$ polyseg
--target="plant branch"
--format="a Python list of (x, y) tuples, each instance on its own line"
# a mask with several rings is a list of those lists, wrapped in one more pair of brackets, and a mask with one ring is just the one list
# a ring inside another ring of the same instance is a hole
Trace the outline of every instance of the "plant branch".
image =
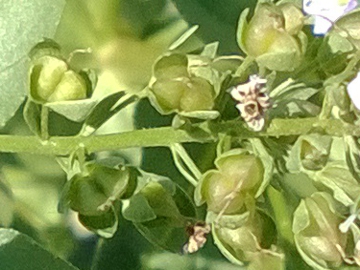
[(166, 127), (138, 130), (116, 134), (106, 135), (95, 135), (86, 137), (80, 136), (58, 137), (50, 137), (46, 142), (35, 136), (0, 135), (0, 152), (19, 153), (30, 153), (44, 155), (66, 156), (70, 154), (81, 146), (85, 148), (88, 153), (137, 147), (168, 147), (175, 143), (196, 142), (200, 142), (204, 143), (216, 141), (218, 134), (224, 133), (241, 138), (262, 137), (274, 137), (298, 135), (306, 134), (312, 132), (319, 132), (333, 136), (342, 136), (347, 135), (360, 137), (360, 126), (351, 125), (335, 119), (303, 118), (305, 119), (274, 119), (265, 132), (256, 133), (248, 130), (241, 121), (235, 120), (222, 123), (209, 123), (208, 128), (211, 130), (212, 134), (204, 132), (193, 136), (189, 133), (183, 130)]

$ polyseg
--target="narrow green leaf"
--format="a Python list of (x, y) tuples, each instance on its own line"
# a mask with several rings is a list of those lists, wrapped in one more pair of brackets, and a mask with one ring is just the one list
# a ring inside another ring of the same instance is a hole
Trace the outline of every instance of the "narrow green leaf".
[(183, 44), (184, 44), (187, 39), (194, 34), (194, 33), (199, 27), (198, 25), (194, 25), (189, 29), (180, 37), (174, 42), (170, 45), (169, 50), (174, 50), (178, 48)]

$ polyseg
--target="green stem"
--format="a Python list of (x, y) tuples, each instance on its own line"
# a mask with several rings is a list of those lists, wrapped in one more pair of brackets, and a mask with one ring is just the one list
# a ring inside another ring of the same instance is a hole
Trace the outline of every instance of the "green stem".
[(44, 106), (41, 106), (40, 126), (41, 132), (41, 139), (44, 141), (48, 140), (50, 136), (49, 137), (48, 126), (49, 108), (43, 105)]
[(239, 67), (236, 71), (235, 75), (240, 77), (244, 75), (244, 74), (249, 68), (253, 63), (254, 62), (254, 58), (249, 56), (247, 56)]
[(267, 189), (267, 194), (272, 206), (272, 208), (274, 212), (275, 221), (277, 229), (277, 230), (283, 239), (292, 244), (294, 244), (293, 234), (292, 229), (292, 219), (291, 214), (288, 208), (288, 204), (285, 199), (282, 193), (278, 191), (271, 186), (270, 185)]
[(169, 147), (174, 143), (197, 142), (205, 143), (217, 141), (217, 134), (226, 133), (240, 138), (265, 137), (274, 137), (298, 135), (306, 134), (315, 131), (320, 131), (325, 134), (341, 137), (346, 135), (360, 137), (360, 126), (351, 125), (336, 119), (328, 119), (320, 120), (316, 117), (312, 118), (296, 119), (273, 119), (268, 129), (264, 132), (257, 133), (249, 131), (242, 123), (237, 120), (230, 121), (222, 123), (211, 123), (210, 127), (212, 134), (201, 133), (194, 136), (183, 130), (176, 130), (171, 127), (163, 127), (151, 129), (138, 130), (116, 134), (106, 135), (95, 135), (86, 137), (80, 136), (58, 137), (50, 137), (47, 141), (43, 141), (39, 138), (35, 136), (0, 135), (0, 152), (19, 153), (30, 153), (44, 155), (49, 155), (66, 156), (70, 154), (80, 147), (84, 147), (88, 154), (96, 152), (130, 148), (135, 147)]
[(323, 120), (326, 119), (330, 118), (332, 109), (334, 105), (334, 103), (332, 99), (330, 91), (332, 91), (325, 88), (325, 95), (324, 97), (321, 111), (319, 115), (319, 119)]
[(178, 153), (177, 153), (176, 149), (174, 145), (170, 146), (170, 148), (172, 153), (174, 162), (177, 168), (184, 178), (188, 180), (189, 183), (196, 187), (198, 183), (194, 176), (189, 173), (183, 164), (182, 160)]
[(173, 145), (173, 146), (177, 153), (181, 158), (184, 163), (190, 171), (195, 177), (198, 181), (201, 178), (202, 174), (195, 163), (194, 162), (188, 154), (181, 144), (177, 143)]
[(82, 175), (85, 176), (89, 175), (89, 173), (86, 166), (86, 149), (83, 144), (80, 144), (78, 148), (76, 149), (75, 153), (77, 160), (79, 163), (80, 170)]

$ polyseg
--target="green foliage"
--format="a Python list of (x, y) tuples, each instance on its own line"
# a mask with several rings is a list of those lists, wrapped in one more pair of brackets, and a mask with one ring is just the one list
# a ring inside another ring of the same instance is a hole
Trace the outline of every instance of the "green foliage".
[[(356, 88), (360, 65), (358, 9), (341, 16), (322, 37), (312, 34), (312, 21), (304, 13), (315, 1), (304, 4), (298, 0), (270, 1), (180, 1), (80, 0), (67, 2), (55, 39), (52, 39), (64, 5), (61, 1), (51, 4), (39, 1), (12, 5), (5, 0), (0, 23), (4, 28), (0, 50), (2, 61), (0, 91), (0, 127), (7, 125), (0, 136), (0, 226), (11, 229), (0, 229), (0, 269), (77, 269), (56, 256), (69, 260), (82, 269), (234, 269), (263, 270), (356, 269), (360, 266), (360, 160), (359, 95), (349, 91)], [(83, 266), (76, 247), (99, 238), (95, 255), (87, 250)], [(188, 253), (183, 256), (159, 252), (145, 243), (139, 235), (155, 246), (173, 253)], [(257, 129), (251, 128), (253, 122), (260, 123)], [(26, 104), (20, 106), (27, 92)], [(50, 253), (34, 242), (40, 242)]]
[(48, 251), (43, 248), (31, 238), (12, 229), (8, 229), (0, 228), (0, 236), (1, 240), (0, 245), (0, 253), (1, 265), (3, 269), (10, 269), (19, 270), (25, 268), (31, 270), (43, 269), (51, 266), (51, 269), (57, 270), (73, 270), (78, 269), (70, 264), (56, 257)]
[(143, 173), (143, 187), (133, 196), (126, 202), (124, 202), (122, 212), (125, 219), (132, 221), (137, 228), (148, 240), (164, 249), (180, 253), (182, 245), (186, 243), (186, 236), (184, 228), (189, 222), (193, 222), (197, 217), (194, 205), (184, 191), (172, 181), (166, 178)]

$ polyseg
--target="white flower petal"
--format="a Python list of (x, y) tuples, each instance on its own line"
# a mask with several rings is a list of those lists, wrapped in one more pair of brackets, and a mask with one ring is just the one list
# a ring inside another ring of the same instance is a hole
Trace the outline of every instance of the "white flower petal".
[(304, 0), (303, 3), (303, 9), (305, 13), (312, 15), (323, 15), (324, 12), (327, 12), (331, 10), (337, 9), (340, 5), (339, 5), (337, 0)]
[(348, 94), (354, 105), (359, 111), (360, 109), (360, 73), (358, 73), (356, 77), (348, 84), (347, 89)]
[(332, 22), (322, 17), (317, 16), (315, 17), (313, 33), (316, 35), (322, 35), (327, 33), (328, 31), (332, 26)]
[(341, 4), (339, 0), (303, 0), (303, 8), (304, 12), (310, 15), (315, 15), (314, 27), (314, 31), (313, 29), (314, 34), (320, 35), (325, 34), (331, 28), (332, 24), (331, 22), (334, 22), (342, 16), (348, 12), (354, 9), (358, 4), (356, 0), (349, 0)]

